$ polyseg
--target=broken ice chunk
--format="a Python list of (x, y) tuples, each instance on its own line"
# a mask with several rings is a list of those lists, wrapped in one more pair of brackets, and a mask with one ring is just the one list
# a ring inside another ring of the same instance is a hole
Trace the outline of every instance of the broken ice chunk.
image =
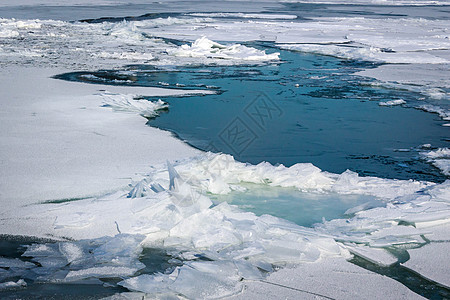
[(381, 266), (390, 266), (397, 263), (398, 259), (392, 254), (386, 250), (381, 248), (374, 248), (363, 245), (351, 244), (346, 244), (346, 246), (349, 250), (351, 252), (368, 260), (369, 261)]
[(126, 276), (131, 276), (139, 270), (137, 268), (119, 267), (105, 266), (103, 267), (95, 267), (74, 271), (70, 271), (65, 278), (65, 281), (75, 281), (83, 279), (92, 278), (120, 278)]
[(19, 260), (21, 259), (15, 259), (0, 257), (0, 267), (5, 268), (31, 268), (36, 267), (36, 265), (30, 262)]
[(9, 281), (10, 282), (0, 283), (0, 290), (2, 290), (12, 288), (18, 288), (27, 286), (27, 284), (23, 279), (19, 279), (17, 282)]
[(242, 289), (241, 277), (238, 273), (238, 269), (234, 263), (230, 261), (213, 261), (211, 262), (193, 262), (180, 268), (179, 273), (175, 281), (170, 287), (173, 290), (191, 299), (219, 298), (233, 295), (239, 293)]

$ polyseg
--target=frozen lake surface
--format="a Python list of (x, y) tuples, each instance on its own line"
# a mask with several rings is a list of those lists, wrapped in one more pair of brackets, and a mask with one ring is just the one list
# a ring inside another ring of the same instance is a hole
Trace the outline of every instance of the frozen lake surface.
[(0, 214), (0, 298), (98, 298), (110, 296), (129, 299), (164, 297), (208, 298), (233, 297), (252, 298), (289, 297), (429, 299), (448, 299), (450, 294), (445, 274), (448, 265), (450, 205), (450, 151), (448, 147), (450, 122), (449, 16), (448, 1), (352, 1), (344, 4), (340, 1), (167, 1), (149, 4), (144, 1), (38, 1), (0, 2), (0, 65), (4, 69), (0, 82), (1, 183), (0, 200), (5, 209)]

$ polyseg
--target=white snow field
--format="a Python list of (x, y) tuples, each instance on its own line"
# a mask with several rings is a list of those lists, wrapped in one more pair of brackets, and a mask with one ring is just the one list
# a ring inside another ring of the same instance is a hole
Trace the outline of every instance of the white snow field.
[[(69, 83), (48, 78), (63, 70), (57, 69), (25, 68), (16, 66), (3, 68), (0, 77), (2, 84), (0, 91), (1, 110), (0, 129), (2, 142), (0, 146), (1, 165), (0, 196), (2, 200), (2, 212), (14, 210), (23, 205), (49, 200), (83, 197), (102, 194), (127, 185), (135, 174), (146, 172), (150, 164), (163, 162), (167, 159), (176, 159), (199, 152), (173, 139), (169, 133), (144, 126), (146, 121), (135, 108), (124, 107), (131, 113), (114, 112), (117, 108), (101, 107), (111, 98), (111, 94), (105, 94), (104, 90), (117, 93), (145, 95), (163, 95), (175, 92), (156, 88), (119, 88), (108, 86)], [(145, 116), (149, 109), (153, 111), (154, 107), (145, 107), (142, 112)]]
[[(423, 298), (401, 282), (350, 263), (355, 256), (382, 268), (403, 266), (431, 282), (448, 288), (450, 199), (450, 180), (439, 183), (364, 177), (350, 171), (339, 174), (328, 173), (308, 163), (288, 167), (265, 164), (253, 165), (237, 162), (230, 155), (205, 153), (190, 147), (167, 132), (146, 126), (146, 118), (154, 117), (168, 105), (162, 101), (143, 101), (141, 97), (213, 92), (206, 90), (183, 90), (91, 84), (58, 80), (50, 77), (64, 72), (113, 68), (135, 63), (159, 66), (192, 64), (259, 64), (280, 60), (279, 55), (243, 45), (246, 41), (259, 40), (274, 42), (276, 47), (352, 59), (373, 61), (385, 64), (357, 75), (374, 77), (380, 85), (422, 93), (424, 102), (410, 104), (449, 120), (449, 18), (422, 18), (409, 6), (402, 17), (321, 16), (299, 21), (297, 16), (285, 11), (268, 14), (264, 9), (284, 7), (280, 1), (260, 1), (254, 4), (228, 0), (213, 4), (202, 1), (154, 3), (155, 9), (170, 11), (171, 4), (182, 15), (136, 21), (85, 23), (68, 21), (93, 17), (123, 16), (138, 11), (151, 12), (153, 6), (145, 1), (43, 1), (0, 1), (0, 204), (0, 234), (32, 236), (59, 240), (55, 243), (33, 244), (24, 253), (36, 263), (0, 256), (0, 281), (13, 272), (17, 279), (0, 282), (0, 291), (28, 288), (26, 280), (38, 278), (43, 283), (71, 283), (93, 278), (121, 278), (118, 284), (131, 292), (114, 295), (111, 299), (138, 299), (159, 297), (269, 299), (277, 298), (312, 299), (411, 299)], [(364, 205), (348, 210), (348, 219), (327, 220), (308, 228), (271, 215), (258, 216), (225, 202), (215, 204), (211, 196), (244, 190), (248, 182), (265, 187), (284, 187), (332, 197), (334, 193), (376, 197), (385, 205), (368, 210)], [(145, 249), (164, 249), (176, 266), (168, 273), (140, 274), (145, 266), (139, 259)], [(424, 14), (450, 10), (447, 1), (361, 1), (345, 3), (384, 6), (431, 5), (420, 8)], [(449, 149), (431, 149), (420, 154), (443, 171), (449, 175)], [(42, 10), (47, 5), (58, 8), (56, 20), (42, 20)], [(378, 103), (383, 106), (410, 105), (403, 100), (394, 99)], [(183, 46), (168, 45), (163, 38), (189, 41)], [(334, 3), (338, 1), (281, 1), (286, 2)]]

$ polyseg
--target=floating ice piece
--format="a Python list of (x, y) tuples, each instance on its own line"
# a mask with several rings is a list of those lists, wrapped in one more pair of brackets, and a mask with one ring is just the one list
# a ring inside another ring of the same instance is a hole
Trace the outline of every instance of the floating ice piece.
[(136, 100), (134, 95), (117, 94), (109, 93), (102, 93), (103, 101), (105, 107), (110, 107), (116, 111), (122, 111), (129, 112), (138, 113), (142, 116), (148, 118), (152, 118), (158, 115), (158, 111), (168, 108), (168, 104), (161, 100), (156, 101), (140, 100)]
[(383, 102), (379, 102), (379, 105), (382, 106), (395, 106), (399, 105), (406, 104), (406, 101), (402, 99), (398, 99), (396, 100), (391, 100)]
[(279, 60), (280, 53), (267, 54), (263, 51), (253, 48), (238, 44), (228, 46), (217, 43), (210, 40), (205, 37), (202, 37), (193, 42), (191, 46), (183, 45), (179, 48), (174, 50), (169, 50), (168, 53), (175, 56), (186, 57), (202, 57), (220, 59), (254, 61), (264, 61)]
[(0, 283), (0, 290), (8, 289), (13, 288), (17, 288), (26, 287), (27, 285), (27, 284), (24, 279), (19, 279), (17, 282), (11, 281), (3, 283)]
[(119, 278), (129, 276), (131, 276), (139, 270), (136, 268), (122, 267), (106, 266), (101, 267), (96, 267), (81, 269), (83, 270), (70, 271), (65, 278), (64, 281), (76, 281), (89, 278)]

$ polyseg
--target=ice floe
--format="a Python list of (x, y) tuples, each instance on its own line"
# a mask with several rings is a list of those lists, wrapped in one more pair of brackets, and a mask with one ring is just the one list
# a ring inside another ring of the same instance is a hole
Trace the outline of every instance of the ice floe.
[(383, 101), (379, 102), (380, 107), (381, 106), (394, 106), (399, 105), (406, 104), (406, 101), (402, 99), (399, 99), (395, 100)]
[(188, 57), (201, 57), (221, 59), (232, 60), (259, 61), (279, 60), (279, 53), (266, 54), (264, 51), (238, 44), (234, 44), (229, 46), (220, 44), (212, 41), (205, 37), (202, 37), (193, 42), (191, 46), (187, 45), (183, 45), (179, 48), (171, 51), (168, 53), (175, 56)]

